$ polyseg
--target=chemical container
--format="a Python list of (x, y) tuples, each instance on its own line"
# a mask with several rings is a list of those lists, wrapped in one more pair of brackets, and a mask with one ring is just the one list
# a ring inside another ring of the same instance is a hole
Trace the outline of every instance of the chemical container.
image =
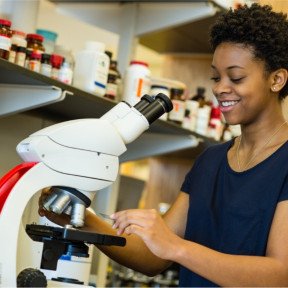
[(75, 54), (75, 64), (73, 81), (73, 85), (79, 88), (96, 94), (99, 96), (104, 96), (106, 91), (107, 81), (109, 69), (109, 57), (105, 53), (105, 45), (102, 43), (94, 41), (87, 41), (85, 49)]

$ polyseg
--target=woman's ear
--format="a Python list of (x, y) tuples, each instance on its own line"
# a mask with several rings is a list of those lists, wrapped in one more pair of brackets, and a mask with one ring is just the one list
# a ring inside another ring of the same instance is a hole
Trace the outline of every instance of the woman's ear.
[(278, 92), (284, 87), (287, 82), (288, 76), (288, 72), (286, 69), (282, 68), (277, 70), (273, 72), (272, 73), (272, 81), (271, 90), (274, 92)]

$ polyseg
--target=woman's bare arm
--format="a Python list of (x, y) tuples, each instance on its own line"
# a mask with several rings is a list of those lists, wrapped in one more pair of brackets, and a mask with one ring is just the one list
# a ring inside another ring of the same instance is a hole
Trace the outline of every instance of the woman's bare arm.
[[(171, 263), (171, 261), (162, 259), (156, 256), (148, 249), (146, 245), (140, 237), (136, 235), (131, 235), (123, 234), (121, 236), (126, 238), (126, 246), (122, 247), (116, 246), (97, 245), (98, 248), (110, 258), (119, 263), (134, 270), (138, 271), (150, 276), (156, 275), (168, 267)], [(189, 202), (189, 195), (181, 191), (179, 195), (171, 207), (163, 217), (164, 221), (171, 231), (181, 237), (184, 235)], [(85, 226), (83, 229), (97, 233), (118, 236), (117, 231), (110, 224), (103, 220), (93, 213), (88, 210), (86, 211)], [(39, 213), (41, 216), (45, 216), (52, 222), (62, 225), (68, 223), (69, 219), (63, 215), (60, 216), (53, 213), (51, 213), (40, 208)], [(157, 212), (154, 210), (149, 210), (153, 213)], [(41, 199), (40, 201), (40, 206), (41, 208)]]

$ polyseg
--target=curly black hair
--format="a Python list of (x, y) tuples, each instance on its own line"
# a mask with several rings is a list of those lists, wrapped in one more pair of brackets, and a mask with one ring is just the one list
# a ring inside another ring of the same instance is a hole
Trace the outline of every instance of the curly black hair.
[[(244, 5), (234, 10), (232, 9), (220, 15), (210, 30), (210, 43), (214, 52), (218, 45), (224, 42), (229, 42), (241, 44), (248, 47), (251, 47), (255, 57), (256, 58), (264, 61), (266, 70), (269, 73), (281, 68), (288, 69), (288, 27), (287, 14), (274, 12), (271, 6), (267, 5), (262, 6), (255, 3), (250, 6)], [(288, 82), (279, 93), (279, 98), (284, 99), (288, 93)]]

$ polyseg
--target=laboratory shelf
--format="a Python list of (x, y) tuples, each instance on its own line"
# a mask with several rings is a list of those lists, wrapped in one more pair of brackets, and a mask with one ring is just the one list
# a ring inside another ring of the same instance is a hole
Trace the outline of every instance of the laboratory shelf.
[[(14, 112), (15, 113), (29, 111), (44, 118), (53, 120), (54, 122), (58, 122), (76, 119), (87, 118), (99, 118), (117, 103), (107, 99), (66, 84), (14, 64), (0, 58), (0, 74), (1, 72), (0, 86), (7, 86), (11, 87), (11, 103), (16, 102), (12, 98), (18, 96), (17, 100), (19, 103), (19, 93), (21, 98), (26, 93), (33, 90), (35, 87), (40, 89), (37, 95), (37, 103), (36, 108), (32, 105)], [(170, 121), (157, 120), (150, 126), (149, 130), (132, 143), (128, 145), (129, 154), (124, 154), (121, 161), (127, 161), (154, 155), (164, 154), (180, 150), (184, 150), (197, 147), (205, 147), (215, 144), (214, 140), (190, 131)], [(62, 91), (62, 96), (53, 101), (40, 103), (43, 96), (43, 90), (45, 87), (53, 90)], [(8, 97), (5, 98), (5, 102), (9, 102), (9, 92)], [(17, 88), (15, 93), (13, 87)], [(13, 114), (13, 111), (8, 113)]]

